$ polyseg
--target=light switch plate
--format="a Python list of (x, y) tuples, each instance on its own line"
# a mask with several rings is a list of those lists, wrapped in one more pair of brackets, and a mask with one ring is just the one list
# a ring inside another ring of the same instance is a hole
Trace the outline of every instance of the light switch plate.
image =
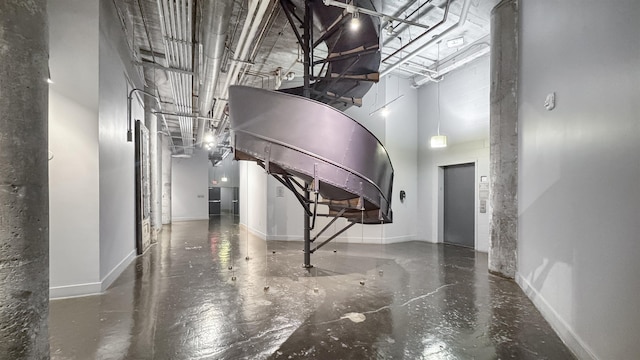
[(555, 107), (555, 92), (552, 92), (548, 94), (545, 100), (544, 107), (549, 111), (553, 110)]

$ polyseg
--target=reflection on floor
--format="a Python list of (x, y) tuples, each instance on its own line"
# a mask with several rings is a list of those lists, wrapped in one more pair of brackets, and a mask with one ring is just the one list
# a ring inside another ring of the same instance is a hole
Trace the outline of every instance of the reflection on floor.
[(312, 256), (315, 267), (309, 272), (302, 268), (302, 242), (266, 242), (239, 230), (236, 217), (224, 216), (210, 221), (176, 223), (162, 233), (160, 242), (135, 261), (104, 295), (52, 301), (50, 318), (51, 354), (53, 359), (290, 359), (574, 359), (571, 354), (515, 283), (487, 274), (487, 256), (464, 248), (416, 242), (385, 245), (330, 244)]

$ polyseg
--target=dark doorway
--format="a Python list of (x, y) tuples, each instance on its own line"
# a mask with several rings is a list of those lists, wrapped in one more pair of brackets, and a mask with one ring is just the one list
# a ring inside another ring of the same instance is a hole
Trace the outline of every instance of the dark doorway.
[(444, 167), (444, 223), (443, 240), (445, 243), (468, 247), (475, 248), (475, 223), (474, 208), (475, 186), (474, 182), (475, 176), (475, 165), (472, 163)]
[(219, 187), (210, 187), (209, 190), (209, 216), (216, 215), (220, 215), (221, 213), (221, 188)]

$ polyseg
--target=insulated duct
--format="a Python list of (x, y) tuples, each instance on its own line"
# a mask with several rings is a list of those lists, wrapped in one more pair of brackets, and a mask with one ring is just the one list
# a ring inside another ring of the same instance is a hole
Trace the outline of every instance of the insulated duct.
[[(199, 89), (199, 115), (205, 117), (212, 109), (215, 93), (217, 83), (225, 48), (225, 42), (229, 25), (229, 21), (233, 7), (233, 0), (204, 0), (202, 10), (202, 23), (200, 37), (202, 45), (203, 57), (203, 66), (201, 75), (202, 83)], [(206, 128), (206, 120), (200, 119), (198, 125), (198, 141), (200, 144), (203, 140)]]
[[(261, 23), (270, 3), (270, 0), (249, 0), (249, 8), (245, 22), (234, 53), (235, 60), (244, 61), (248, 53), (250, 46), (254, 39), (259, 26)], [(238, 61), (232, 61), (224, 84), (222, 90), (222, 97), (228, 96), (229, 86), (234, 84), (237, 77), (241, 69)], [(226, 127), (228, 121), (223, 113), (226, 103), (225, 101), (216, 103), (213, 115), (216, 118), (224, 118), (217, 127), (216, 132), (216, 137), (219, 137)]]

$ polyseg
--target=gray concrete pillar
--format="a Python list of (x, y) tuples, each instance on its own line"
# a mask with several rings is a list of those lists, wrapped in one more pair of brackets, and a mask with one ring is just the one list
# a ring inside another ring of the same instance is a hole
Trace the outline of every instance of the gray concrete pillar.
[(491, 76), (490, 103), (490, 150), (491, 198), (493, 211), (491, 222), (491, 234), (489, 252), (489, 271), (508, 278), (514, 278), (517, 268), (517, 231), (518, 211), (517, 200), (518, 178), (518, 136), (517, 132), (518, 112), (518, 36), (519, 32), (518, 21), (518, 0), (502, 0), (491, 12)]
[[(157, 243), (158, 234), (162, 227), (161, 214), (160, 178), (159, 160), (161, 155), (158, 138), (158, 123), (159, 119), (151, 111), (157, 108), (157, 104), (154, 98), (147, 96), (144, 97), (145, 117), (145, 125), (149, 131), (150, 184), (150, 201), (151, 205), (150, 212), (151, 236), (151, 243)], [(155, 94), (155, 86), (145, 87), (145, 91)]]
[(172, 204), (172, 199), (171, 195), (172, 189), (172, 153), (170, 147), (170, 135), (164, 135), (162, 138), (162, 169), (161, 167), (162, 174), (161, 178), (162, 186), (162, 224), (171, 224), (172, 220), (172, 214), (171, 210)]
[(49, 276), (48, 211), (48, 83), (48, 21), (45, 0), (2, 0), (0, 4), (0, 359), (45, 359), (49, 357), (48, 327)]

